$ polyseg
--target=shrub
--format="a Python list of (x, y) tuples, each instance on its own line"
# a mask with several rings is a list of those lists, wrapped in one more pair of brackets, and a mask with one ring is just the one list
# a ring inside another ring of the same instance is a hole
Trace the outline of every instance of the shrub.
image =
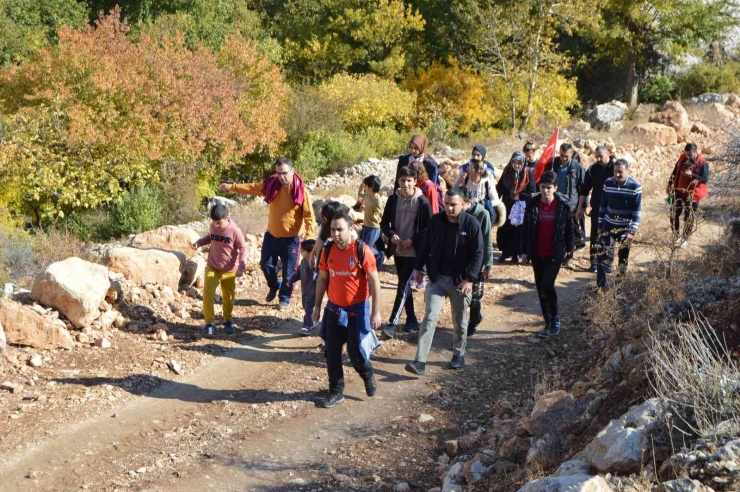
[(456, 60), (452, 60), (448, 66), (435, 61), (429, 68), (407, 78), (404, 82), (404, 87), (417, 93), (417, 110), (415, 123), (422, 127), (430, 127), (440, 120), (445, 121), (446, 131), (465, 134), (475, 129), (489, 126), (500, 118), (492, 104), (487, 82), (481, 77), (471, 71), (461, 67)]
[(740, 91), (740, 62), (729, 62), (722, 66), (714, 65), (705, 63), (694, 65), (686, 72), (677, 78), (677, 90), (682, 98), (690, 98), (708, 92), (716, 92), (723, 93)]
[(657, 75), (649, 80), (641, 89), (640, 94), (642, 101), (649, 103), (664, 104), (667, 100), (671, 99), (671, 95), (675, 89), (675, 83), (672, 78), (662, 75)]
[(159, 195), (154, 189), (145, 186), (141, 186), (125, 192), (111, 206), (108, 220), (102, 225), (98, 236), (104, 239), (138, 233), (153, 229), (159, 225), (162, 214), (162, 207)]
[(359, 75), (341, 74), (336, 75), (329, 81), (322, 84), (318, 87), (318, 96), (328, 104), (334, 106), (346, 130), (356, 131), (375, 126), (382, 126), (399, 122), (403, 122), (412, 115), (415, 97), (412, 93), (405, 91), (399, 87), (391, 80), (387, 80), (371, 74)]
[(6, 282), (18, 283), (32, 271), (34, 266), (33, 239), (31, 235), (9, 222), (2, 221), (0, 224), (0, 287)]
[(241, 162), (245, 156), (264, 148), (275, 151), (286, 135), (279, 122), (289, 93), (279, 70), (252, 42), (239, 37), (228, 37), (217, 54), (206, 48), (190, 51), (181, 36), (158, 36), (149, 31), (136, 42), (127, 36), (128, 26), (119, 20), (120, 11), (116, 10), (82, 33), (60, 28), (58, 48), (44, 48), (28, 63), (10, 67), (0, 73), (0, 111), (8, 115), (7, 136), (0, 143), (0, 187), (18, 187), (24, 190), (24, 203), (38, 224), (46, 217), (62, 217), (83, 209), (96, 207), (115, 199), (130, 184), (157, 182), (160, 161), (173, 158), (182, 163), (218, 160), (226, 166)]

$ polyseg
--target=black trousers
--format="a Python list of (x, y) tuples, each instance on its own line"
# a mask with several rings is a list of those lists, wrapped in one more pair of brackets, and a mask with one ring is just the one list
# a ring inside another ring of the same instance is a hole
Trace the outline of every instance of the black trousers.
[[(597, 266), (600, 253), (602, 249), (598, 232), (598, 212), (592, 209), (590, 220), (590, 244), (589, 249), (591, 266)], [(608, 254), (608, 267), (610, 267), (613, 262), (613, 249), (609, 249)]]
[(329, 310), (325, 310), (324, 315), (326, 320), (325, 343), (325, 354), (326, 358), (330, 392), (344, 393), (344, 375), (342, 361), (342, 352), (344, 344), (347, 343), (347, 351), (351, 362), (355, 370), (359, 373), (363, 380), (369, 379), (373, 374), (373, 369), (369, 360), (365, 361), (360, 351), (355, 317), (350, 317), (347, 328), (338, 325), (339, 315)]
[(481, 307), (482, 309), (481, 303), (484, 292), (484, 281), (482, 275), (480, 275), (473, 284), (470, 306), (469, 307), (469, 319), (468, 326), (474, 325), (478, 325), (482, 320)]
[(573, 217), (575, 234), (575, 244), (577, 248), (585, 247), (585, 217), (580, 220), (577, 219), (575, 213), (573, 213)]
[(416, 257), (400, 257), (394, 254), (394, 260), (398, 278), (398, 282), (396, 295), (390, 317), (390, 323), (395, 325), (399, 323), (402, 306), (406, 311), (406, 318), (407, 322), (411, 322), (418, 321), (415, 312), (413, 296), (410, 288), (409, 281), (414, 271)]
[(532, 257), (532, 265), (534, 270), (535, 282), (540, 302), (544, 321), (549, 325), (553, 318), (558, 315), (558, 305), (555, 284), (561, 266), (561, 262), (555, 260), (553, 256), (543, 258), (539, 257)]
[[(672, 228), (674, 232), (678, 234), (680, 232), (680, 236), (685, 239), (693, 232), (695, 221), (695, 214), (698, 209), (699, 202), (693, 202), (689, 203), (690, 198), (681, 198), (674, 195), (674, 201), (672, 209)], [(680, 220), (682, 213), (684, 216), (684, 230), (680, 230)]]

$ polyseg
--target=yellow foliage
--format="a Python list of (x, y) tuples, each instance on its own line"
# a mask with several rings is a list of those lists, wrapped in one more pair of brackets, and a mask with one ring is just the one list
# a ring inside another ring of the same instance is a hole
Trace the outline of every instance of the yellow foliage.
[(436, 61), (428, 68), (405, 80), (404, 87), (417, 93), (417, 114), (420, 120), (414, 123), (425, 128), (439, 118), (455, 124), (458, 133), (467, 134), (476, 129), (488, 127), (499, 119), (500, 110), (491, 103), (491, 94), (486, 80), (473, 72), (459, 66), (457, 60), (451, 60), (449, 67)]
[(364, 75), (337, 74), (329, 81), (322, 84), (317, 88), (319, 97), (335, 107), (345, 127), (352, 130), (359, 130), (371, 127), (376, 127), (408, 119), (413, 112), (415, 98), (413, 93), (405, 91), (392, 81), (368, 74)]

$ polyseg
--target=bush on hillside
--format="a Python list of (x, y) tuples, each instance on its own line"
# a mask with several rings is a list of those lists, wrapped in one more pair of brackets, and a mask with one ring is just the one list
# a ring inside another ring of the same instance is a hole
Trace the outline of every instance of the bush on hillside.
[(729, 62), (721, 66), (704, 63), (692, 66), (688, 71), (677, 77), (676, 85), (679, 95), (683, 98), (690, 98), (708, 92), (728, 93), (731, 92), (740, 92), (740, 62)]
[(140, 186), (126, 191), (111, 205), (108, 220), (101, 225), (98, 236), (102, 239), (116, 238), (155, 229), (160, 223), (162, 215), (162, 206), (159, 195), (156, 190), (145, 186)]
[[(279, 69), (250, 41), (237, 37), (228, 37), (217, 54), (206, 48), (190, 51), (181, 37), (142, 35), (136, 43), (127, 36), (128, 26), (119, 20), (120, 11), (116, 10), (82, 33), (60, 28), (58, 48), (40, 50), (31, 62), (0, 71), (0, 110), (7, 115), (6, 137), (0, 143), (0, 186), (24, 189), (23, 203), (37, 224), (43, 219), (63, 217), (80, 210), (94, 208), (114, 200), (132, 183), (155, 183), (161, 176), (161, 162), (167, 158), (184, 164), (217, 162), (226, 167), (239, 163), (248, 155), (262, 149), (277, 150), (285, 135), (280, 122), (289, 94)], [(178, 169), (175, 176), (190, 175), (192, 169)]]
[(644, 102), (648, 103), (663, 104), (668, 100), (672, 98), (672, 94), (676, 88), (675, 80), (670, 77), (663, 75), (658, 75), (652, 78), (640, 89), (640, 99)]

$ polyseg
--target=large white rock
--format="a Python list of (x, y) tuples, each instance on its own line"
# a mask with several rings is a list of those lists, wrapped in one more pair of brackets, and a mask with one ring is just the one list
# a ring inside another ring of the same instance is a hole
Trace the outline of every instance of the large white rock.
[(613, 129), (620, 122), (626, 119), (628, 108), (626, 104), (618, 101), (613, 101), (611, 102), (599, 105), (585, 115), (588, 120), (593, 127), (598, 129), (609, 130)]
[(655, 492), (715, 492), (712, 488), (705, 486), (701, 482), (687, 478), (668, 481), (662, 483), (652, 490)]
[(110, 286), (108, 270), (105, 266), (88, 262), (76, 257), (72, 257), (49, 265), (43, 273), (36, 278), (32, 290), (31, 297), (42, 304), (53, 307), (66, 316), (75, 327), (81, 328), (89, 325), (99, 317), (100, 313), (98, 307), (105, 298)]
[(4, 330), (1, 323), (0, 324), (0, 353), (4, 352), (7, 346), (7, 341)]
[(678, 142), (684, 142), (691, 130), (692, 124), (689, 120), (688, 113), (679, 101), (667, 101), (661, 111), (650, 116), (649, 121), (662, 124), (674, 128), (676, 132)]
[(650, 432), (659, 424), (658, 417), (660, 410), (659, 400), (654, 398), (632, 408), (623, 416), (610, 422), (581, 453), (581, 457), (600, 472), (609, 472), (630, 473), (639, 471), (643, 461), (648, 458), (649, 438)]
[(630, 129), (630, 134), (634, 136), (637, 143), (644, 146), (651, 145), (656, 145), (665, 146), (675, 144), (679, 141), (675, 128), (658, 123), (641, 123)]
[(3, 327), (8, 343), (29, 346), (41, 349), (52, 349), (57, 348), (72, 349), (74, 345), (72, 338), (60, 320), (50, 320), (40, 315), (29, 308), (15, 301), (0, 298), (0, 323)]
[(207, 264), (207, 260), (201, 256), (197, 255), (186, 261), (181, 278), (181, 284), (189, 286), (193, 286), (196, 282), (198, 278), (203, 277)]
[(124, 275), (124, 277), (140, 286), (151, 284), (159, 284), (168, 286), (174, 290), (177, 290), (180, 278), (181, 259), (184, 255), (173, 252), (151, 249), (146, 250), (127, 247), (110, 249), (107, 254), (107, 263), (110, 270)]
[(555, 477), (547, 477), (531, 481), (517, 491), (519, 492), (612, 492), (611, 488), (605, 480), (600, 476), (592, 476), (579, 474), (574, 475)]
[(170, 251), (175, 251), (183, 254), (187, 258), (193, 255), (192, 243), (196, 242), (200, 237), (198, 233), (191, 229), (186, 227), (175, 226), (167, 225), (154, 230), (144, 232), (137, 235), (133, 238), (130, 245), (135, 248), (142, 249), (160, 249)]

